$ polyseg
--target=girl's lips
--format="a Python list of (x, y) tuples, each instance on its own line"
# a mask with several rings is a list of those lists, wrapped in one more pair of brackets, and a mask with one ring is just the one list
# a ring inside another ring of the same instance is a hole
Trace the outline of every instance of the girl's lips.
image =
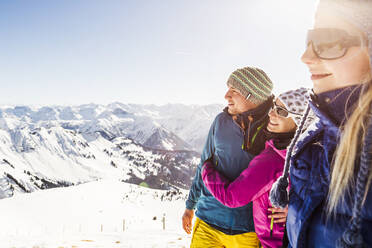
[(322, 79), (331, 75), (332, 74), (312, 74), (311, 76), (311, 80), (318, 80)]
[(275, 124), (271, 122), (267, 123), (272, 126), (277, 126), (279, 124)]

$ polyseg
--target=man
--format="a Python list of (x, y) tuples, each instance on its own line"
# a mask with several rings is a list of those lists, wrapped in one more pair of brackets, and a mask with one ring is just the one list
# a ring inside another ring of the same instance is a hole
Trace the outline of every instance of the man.
[(182, 221), (184, 230), (190, 235), (191, 227), (195, 207), (197, 218), (194, 226), (191, 247), (259, 247), (259, 242), (257, 236), (254, 232), (254, 228), (252, 212), (252, 203), (239, 208), (229, 208), (223, 205), (214, 198), (204, 185), (201, 176), (202, 165), (207, 160), (211, 160), (219, 171), (232, 181), (239, 176), (253, 158), (263, 150), (266, 139), (263, 131), (268, 123), (268, 113), (272, 105), (273, 97), (271, 92), (273, 84), (264, 71), (250, 66), (234, 71), (230, 76), (227, 82), (228, 89), (225, 95), (228, 105), (215, 119), (211, 126), (196, 174), (193, 180)]

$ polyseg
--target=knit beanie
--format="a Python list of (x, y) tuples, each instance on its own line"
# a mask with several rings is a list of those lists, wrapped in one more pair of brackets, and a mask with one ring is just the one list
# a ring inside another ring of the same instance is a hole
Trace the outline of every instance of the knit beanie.
[(271, 96), (271, 92), (273, 87), (272, 81), (270, 79), (264, 71), (258, 68), (250, 67), (243, 67), (245, 68), (238, 69), (231, 74), (227, 81), (227, 85), (234, 88), (244, 97), (255, 104), (259, 105), (267, 100)]
[(370, 67), (372, 70), (372, 0), (320, 0), (316, 12), (317, 14), (322, 13), (329, 15), (331, 14), (343, 19), (352, 24), (365, 33), (368, 40), (368, 44), (370, 61)]
[[(284, 105), (287, 110), (294, 113), (298, 114), (300, 114), (292, 117), (295, 122), (297, 127), (299, 127), (303, 116), (304, 116), (309, 100), (309, 89), (307, 89), (303, 87), (294, 90), (290, 90), (286, 92), (282, 93), (277, 97)], [(309, 116), (308, 115), (308, 119), (305, 123), (303, 130), (305, 130), (308, 126), (314, 119), (313, 115)]]

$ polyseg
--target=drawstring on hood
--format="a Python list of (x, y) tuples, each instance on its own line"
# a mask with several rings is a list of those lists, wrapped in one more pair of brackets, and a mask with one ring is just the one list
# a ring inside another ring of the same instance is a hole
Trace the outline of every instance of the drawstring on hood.
[(288, 193), (287, 189), (289, 184), (288, 177), (289, 177), (290, 161), (291, 156), (296, 143), (305, 126), (306, 120), (310, 112), (310, 105), (308, 105), (306, 109), (305, 113), (301, 121), (300, 125), (297, 129), (294, 138), (291, 143), (288, 149), (285, 160), (285, 164), (282, 176), (281, 175), (273, 185), (270, 192), (270, 200), (273, 206), (276, 207), (285, 208), (288, 204), (289, 200)]
[(300, 89), (293, 90), (280, 94), (278, 98), (286, 107), (286, 109), (299, 114), (299, 116), (295, 116), (293, 119), (298, 127), (291, 142), (286, 154), (284, 170), (283, 171), (283, 175), (277, 179), (278, 180), (274, 183), (270, 192), (270, 200), (273, 206), (278, 207), (284, 208), (288, 205), (289, 199), (287, 190), (289, 183), (288, 179), (289, 175), (290, 160), (292, 152), (295, 146), (296, 142), (302, 131), (306, 129), (310, 123), (315, 119), (310, 113), (310, 108), (308, 102), (309, 95), (308, 94), (308, 90), (305, 88), (298, 88)]

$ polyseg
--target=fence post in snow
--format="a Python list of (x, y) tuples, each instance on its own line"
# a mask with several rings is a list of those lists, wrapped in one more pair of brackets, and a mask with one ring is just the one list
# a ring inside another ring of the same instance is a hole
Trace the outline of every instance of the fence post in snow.
[(162, 220), (163, 226), (163, 230), (165, 230), (165, 214), (164, 212)]
[(123, 233), (125, 230), (125, 219), (123, 219)]
[(103, 232), (103, 224), (101, 224), (101, 232)]

